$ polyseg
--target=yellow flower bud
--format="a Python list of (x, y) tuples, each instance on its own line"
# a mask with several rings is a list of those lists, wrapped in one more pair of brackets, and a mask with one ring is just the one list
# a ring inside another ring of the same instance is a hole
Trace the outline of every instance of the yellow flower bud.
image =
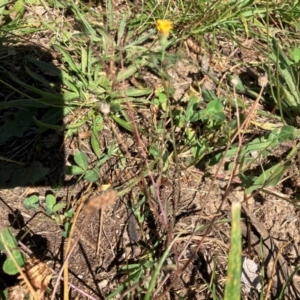
[(170, 32), (170, 31), (172, 28), (172, 22), (169, 20), (157, 20), (156, 23), (156, 27), (159, 33), (160, 34), (166, 36), (168, 36)]

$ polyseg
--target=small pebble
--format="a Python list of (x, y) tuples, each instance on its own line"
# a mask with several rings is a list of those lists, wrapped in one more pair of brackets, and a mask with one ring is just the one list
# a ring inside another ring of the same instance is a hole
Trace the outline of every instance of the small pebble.
[(104, 279), (106, 280), (103, 280), (100, 282), (98, 284), (99, 289), (102, 289), (106, 287), (108, 283), (108, 280)]

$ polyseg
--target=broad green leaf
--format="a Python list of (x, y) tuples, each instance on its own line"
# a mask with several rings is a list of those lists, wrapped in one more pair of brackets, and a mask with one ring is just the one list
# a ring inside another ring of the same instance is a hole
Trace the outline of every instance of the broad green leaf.
[[(132, 42), (125, 45), (124, 49), (137, 48), (139, 48), (138, 49), (139, 54), (142, 50), (143, 49), (148, 52), (149, 50), (147, 48), (143, 47), (133, 47), (136, 45), (144, 44), (145, 40), (146, 41), (154, 35), (156, 30), (154, 29), (150, 30), (149, 31), (147, 34), (142, 34), (139, 36), (138, 34), (137, 38), (132, 41)], [(144, 31), (144, 29), (140, 29), (143, 31)]]
[[(16, 247), (17, 246), (17, 242), (15, 237), (12, 233), (9, 227), (5, 227), (3, 231), (0, 231), (0, 249), (1, 251), (5, 251), (5, 248), (3, 243), (5, 242), (5, 245), (10, 249), (12, 249)], [(2, 240), (3, 237), (3, 242)]]
[(95, 125), (95, 130), (98, 132), (102, 130), (104, 128), (104, 124), (103, 117), (101, 115), (97, 115), (99, 116), (96, 116), (93, 122), (94, 127)]
[(295, 132), (295, 128), (293, 126), (287, 125), (281, 128), (278, 138), (278, 140), (280, 143), (284, 142), (288, 140), (294, 140), (296, 137)]
[(209, 102), (206, 107), (205, 110), (207, 113), (212, 115), (220, 112), (223, 112), (223, 106), (219, 100), (213, 100)]
[[(15, 264), (11, 258), (9, 256), (5, 261), (3, 265), (3, 270), (6, 274), (13, 275), (17, 274), (19, 272)], [(24, 264), (25, 263), (23, 254), (18, 250), (12, 250), (11, 252), (19, 267), (22, 267)]]
[(65, 102), (64, 103), (63, 95), (59, 94), (55, 94), (46, 92), (31, 85), (29, 85), (20, 80), (16, 77), (0, 66), (1, 69), (14, 81), (19, 85), (36, 94), (42, 96), (42, 100), (36, 99), (35, 100), (40, 103), (49, 105), (50, 106), (64, 106)]
[(39, 207), (39, 197), (36, 195), (32, 195), (32, 196), (25, 198), (24, 203), (23, 203), (25, 208), (28, 209), (33, 209), (31, 208), (35, 209)]
[(96, 171), (92, 170), (88, 170), (85, 175), (84, 178), (86, 180), (90, 182), (95, 182), (99, 180), (99, 177)]
[[(2, 18), (2, 13), (3, 13), (5, 9), (7, 4), (8, 4), (9, 1), (7, 0), (0, 0), (0, 15)], [(23, 8), (23, 5), (22, 6)]]
[(296, 47), (292, 49), (289, 54), (290, 54), (291, 59), (296, 63), (300, 62), (300, 48)]
[(39, 60), (38, 60), (31, 56), (27, 56), (25, 60), (35, 65), (41, 69), (46, 71), (52, 74), (53, 75), (57, 75), (55, 76), (60, 77), (62, 70), (61, 70), (52, 64), (50, 64), (46, 62)]
[(75, 165), (71, 165), (73, 166), (67, 166), (65, 169), (65, 173), (68, 175), (80, 175), (84, 173), (85, 171), (81, 168)]
[(76, 163), (81, 169), (86, 170), (88, 169), (88, 160), (86, 154), (82, 152), (79, 151), (75, 154), (74, 159)]
[(64, 212), (64, 216), (70, 218), (72, 218), (74, 215), (74, 211), (72, 208), (68, 210), (69, 211)]
[(189, 99), (187, 107), (185, 111), (185, 117), (186, 121), (190, 122), (193, 115), (194, 115), (198, 107), (198, 98), (195, 96), (194, 96)]
[(16, 13), (20, 13), (24, 11), (25, 10), (24, 3), (23, 1), (19, 0), (15, 3), (14, 8), (14, 9)]
[(52, 208), (53, 210), (53, 207), (56, 203), (56, 198), (53, 196), (55, 195), (49, 194), (46, 197), (46, 211), (49, 215), (53, 213)]
[(57, 76), (63, 82), (61, 83), (65, 85), (71, 90), (77, 92), (77, 90), (76, 86), (72, 83), (71, 83), (73, 80), (71, 76), (63, 70), (61, 69), (59, 69), (53, 65), (39, 60), (37, 60), (31, 57), (26, 57), (26, 60), (34, 64), (40, 68), (41, 69), (46, 71), (47, 72)]
[(55, 205), (54, 205), (52, 209), (52, 213), (54, 213), (66, 207), (66, 204), (64, 203), (59, 203)]
[(203, 88), (201, 89), (203, 97), (207, 103), (208, 102), (209, 102), (213, 100), (218, 100), (218, 99), (215, 94), (211, 91), (207, 89)]

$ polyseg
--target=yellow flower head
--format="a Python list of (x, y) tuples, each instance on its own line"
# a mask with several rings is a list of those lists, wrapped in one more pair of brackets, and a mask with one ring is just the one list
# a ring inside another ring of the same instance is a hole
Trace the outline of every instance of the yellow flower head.
[(169, 20), (157, 20), (156, 23), (156, 27), (158, 31), (161, 35), (165, 35), (165, 36), (169, 35), (170, 31), (172, 28), (172, 22)]

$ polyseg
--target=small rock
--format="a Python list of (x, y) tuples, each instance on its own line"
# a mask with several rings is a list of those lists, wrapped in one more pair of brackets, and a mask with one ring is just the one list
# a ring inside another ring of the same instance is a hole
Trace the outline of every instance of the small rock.
[(102, 289), (106, 287), (108, 283), (108, 280), (105, 279), (100, 282), (98, 284), (99, 289)]

